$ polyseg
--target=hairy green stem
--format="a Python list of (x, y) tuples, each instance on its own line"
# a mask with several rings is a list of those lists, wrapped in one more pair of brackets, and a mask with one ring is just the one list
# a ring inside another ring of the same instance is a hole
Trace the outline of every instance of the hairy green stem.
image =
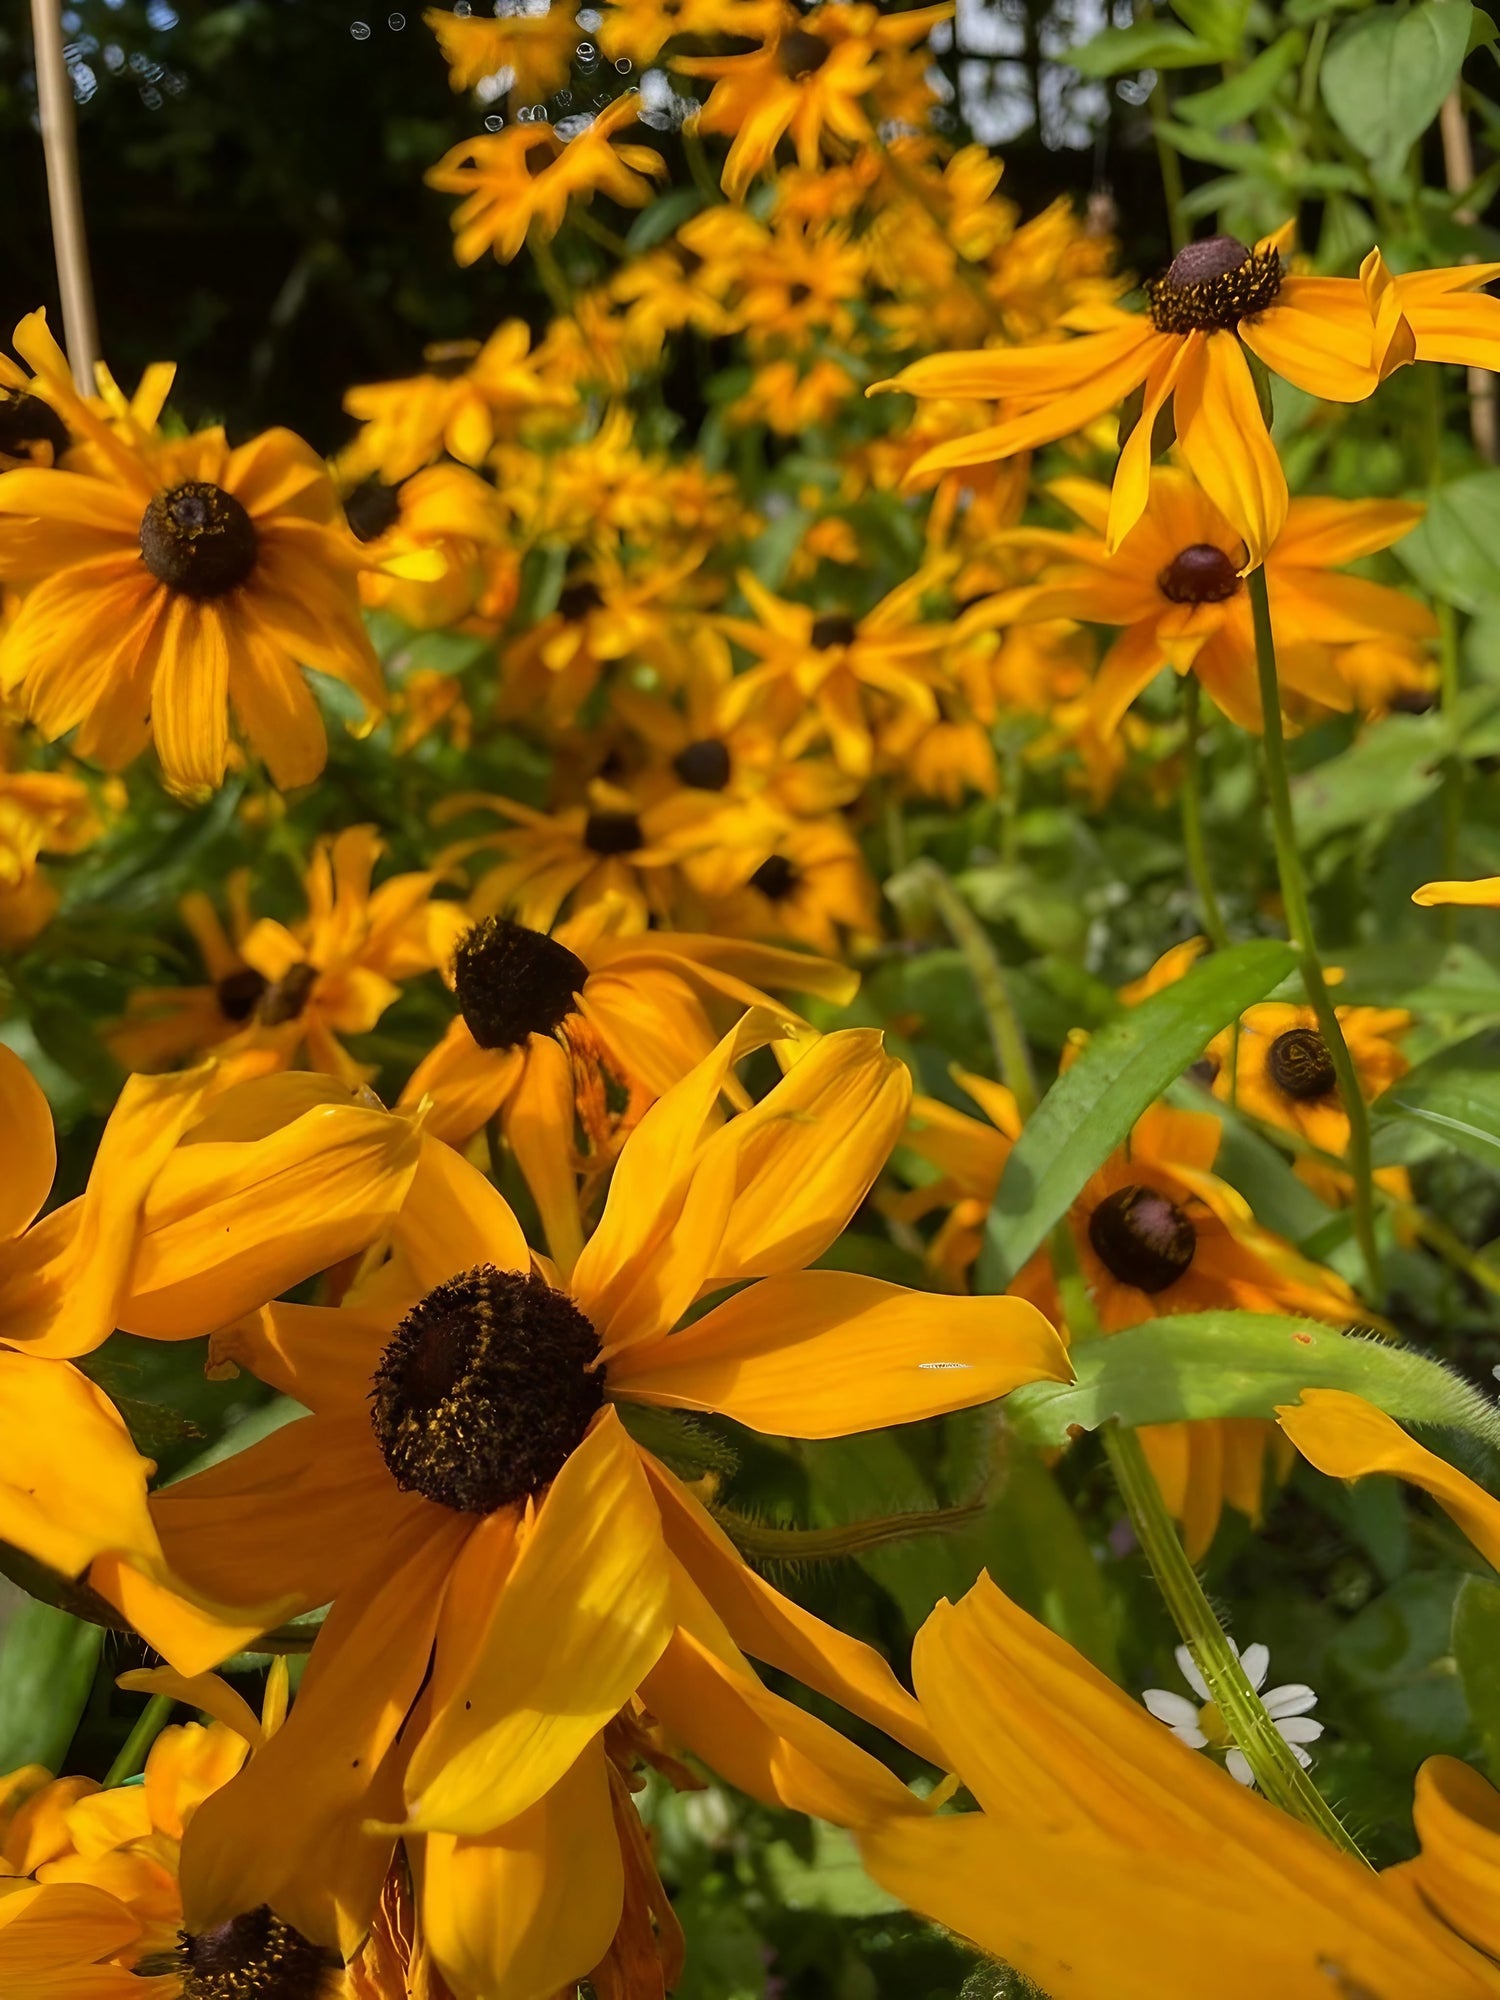
[(913, 869), (929, 892), (970, 971), (985, 1014), (1001, 1079), (1013, 1093), (1023, 1122), (1032, 1114), (1039, 1099), (1023, 1032), (1012, 1002), (1002, 966), (983, 928), (942, 869), (929, 858), (922, 859)]
[(1380, 1255), (1375, 1231), (1373, 1169), (1368, 1111), (1318, 954), (1292, 808), (1281, 717), (1279, 680), (1265, 569), (1256, 567), (1247, 578), (1254, 622), (1260, 700), (1263, 713), (1263, 751), (1280, 885), (1290, 937), (1296, 949), (1303, 983), (1334, 1066), (1339, 1092), (1350, 1125), (1349, 1166), (1353, 1181), (1355, 1230), (1365, 1270), (1366, 1287), (1371, 1303), (1379, 1305), (1384, 1295)]
[(1353, 1859), (1364, 1861), (1360, 1848), (1310, 1780), (1279, 1733), (1217, 1619), (1183, 1547), (1136, 1433), (1111, 1420), (1100, 1429), (1105, 1451), (1135, 1534), (1175, 1623), (1234, 1742), (1246, 1758), (1260, 1790), (1269, 1800), (1328, 1838)]
[(151, 1698), (141, 1713), (103, 1779), (104, 1789), (121, 1784), (142, 1770), (150, 1747), (169, 1720), (174, 1704), (172, 1697), (159, 1695)]
[(1230, 939), (1211, 876), (1204, 835), (1202, 805), (1202, 774), (1199, 747), (1200, 719), (1200, 687), (1195, 675), (1189, 671), (1182, 681), (1184, 724), (1184, 773), (1181, 797), (1183, 836), (1189, 870), (1198, 897), (1205, 931), (1216, 950), (1228, 949)]

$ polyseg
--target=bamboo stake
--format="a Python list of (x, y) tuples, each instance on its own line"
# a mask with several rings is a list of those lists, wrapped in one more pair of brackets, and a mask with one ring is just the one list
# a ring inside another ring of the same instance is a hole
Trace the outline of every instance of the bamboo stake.
[(66, 349), (78, 391), (86, 396), (95, 392), (95, 365), (99, 357), (99, 340), (83, 213), (73, 90), (64, 55), (61, 20), (61, 0), (31, 0), (36, 80)]
[[(1473, 185), (1475, 174), (1471, 135), (1459, 88), (1455, 87), (1442, 104), (1439, 121), (1447, 183), (1451, 193), (1462, 194)], [(1497, 409), (1495, 374), (1483, 368), (1471, 367), (1466, 370), (1473, 442), (1480, 457), (1491, 465), (1500, 459), (1500, 413)], [(1468, 226), (1478, 219), (1471, 207), (1456, 208), (1453, 219)], [(1464, 262), (1475, 261), (1471, 255)]]

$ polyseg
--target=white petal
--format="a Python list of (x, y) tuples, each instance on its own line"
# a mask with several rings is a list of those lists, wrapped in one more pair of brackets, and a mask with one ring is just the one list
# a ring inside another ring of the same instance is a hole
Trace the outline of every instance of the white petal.
[(1241, 1657), (1241, 1664), (1253, 1688), (1258, 1692), (1265, 1681), (1269, 1666), (1269, 1649), (1264, 1644), (1256, 1643), (1247, 1647)]
[(1241, 1785), (1250, 1788), (1254, 1787), (1254, 1777), (1248, 1761), (1239, 1749), (1233, 1748), (1226, 1755), (1226, 1767), (1232, 1777)]
[(1305, 1769), (1310, 1767), (1313, 1760), (1308, 1752), (1295, 1743), (1290, 1746), (1299, 1764)]
[(1317, 1740), (1324, 1732), (1324, 1724), (1315, 1717), (1286, 1717), (1277, 1721), (1276, 1727), (1283, 1740), (1290, 1744), (1306, 1743)]
[(1307, 1684), (1293, 1684), (1281, 1685), (1268, 1691), (1261, 1698), (1268, 1714), (1273, 1718), (1305, 1714), (1316, 1705), (1318, 1698), (1314, 1690)]
[(1176, 1731), (1197, 1730), (1198, 1708), (1185, 1697), (1172, 1691), (1160, 1689), (1146, 1689), (1142, 1696), (1143, 1703), (1152, 1715)]
[(1187, 1646), (1183, 1644), (1175, 1648), (1175, 1657), (1180, 1670), (1188, 1684), (1202, 1701), (1206, 1702), (1211, 1699), (1209, 1690)]

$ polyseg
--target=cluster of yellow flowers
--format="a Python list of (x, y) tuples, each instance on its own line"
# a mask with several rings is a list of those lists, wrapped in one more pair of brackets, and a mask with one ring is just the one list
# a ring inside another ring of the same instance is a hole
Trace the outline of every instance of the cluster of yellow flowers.
[[(836, 1026), (887, 933), (874, 856), (901, 892), (907, 805), (997, 796), (996, 723), (1032, 717), (1027, 751), (1097, 807), (1131, 769), (1173, 785), (1181, 739), (1131, 706), (1166, 666), (1252, 735), (1351, 709), (1373, 716), (1433, 686), (1434, 615), (1411, 594), (1343, 569), (1392, 545), (1422, 517), (1411, 502), (1290, 496), (1256, 382), (1267, 368), (1315, 398), (1353, 404), (1410, 362), (1500, 363), (1497, 264), (1395, 277), (1373, 251), (1356, 281), (1304, 275), (1289, 235), (1191, 243), (1132, 308), (1108, 238), (1060, 203), (1023, 223), (988, 152), (942, 141), (923, 43), (949, 6), (886, 13), (862, 0), (615, 0), (595, 31), (604, 59), (704, 85), (681, 135), (697, 172), (721, 179), (665, 212), (636, 90), (556, 124), (530, 113), (567, 85), (579, 33), (571, 11), (430, 15), (457, 89), (503, 77), (515, 118), (439, 162), (462, 263), (530, 251), (553, 298), (550, 323), (430, 351), (422, 374), (349, 391), (358, 434), (331, 465), (284, 430), (238, 445), (170, 418), (171, 369), (81, 394), (41, 312), (24, 319), (0, 368), (0, 952), (44, 940), (59, 898), (43, 857), (81, 854), (123, 815), (148, 753), (184, 808), (236, 793), (239, 820), (298, 855), (300, 912), (245, 869), (180, 904), (202, 973), (134, 987), (102, 1037), (127, 1076), (81, 1194), (48, 1209), (57, 1157), (49, 1102), (25, 1061), (0, 1044), (0, 1538), (83, 1614), (139, 1634), (164, 1662), (121, 1683), (206, 1716), (158, 1733), (139, 1782), (105, 1786), (31, 1766), (0, 1779), (0, 1994), (16, 2000), (507, 2000), (652, 2000), (680, 1978), (683, 1941), (634, 1797), (645, 1772), (687, 1789), (700, 1765), (751, 1798), (847, 1828), (881, 1886), (1063, 2000), (1221, 1995), (1500, 1995), (1500, 1799), (1467, 1764), (1433, 1758), (1415, 1778), (1420, 1857), (1379, 1875), (1193, 1752), (986, 1578), (922, 1627), (909, 1692), (883, 1657), (760, 1576), (716, 1518), (713, 1474), (673, 1460), (678, 1412), (808, 1441), (912, 1423), (1072, 1379), (1081, 1342), (1224, 1308), (1343, 1328), (1379, 1305), (1264, 1225), (1216, 1167), (1224, 1126), (1211, 1109), (1151, 1103), (998, 1295), (973, 1288), (987, 1217), (1035, 1106), (1023, 1069), (922, 1092), (874, 1025)], [(1254, 1523), (1296, 1455), (1339, 1479), (1391, 1473), (1433, 1497), (1487, 1560), (1500, 1563), (1500, 1504), (1356, 1394), (1315, 1386), (1273, 1416), (1201, 1415), (1135, 1432), (1190, 1562), (1207, 1552), (1227, 1504)], [(1404, 1074), (1405, 1011), (1328, 1005), (1319, 971), (1302, 996), (1250, 1005), (1206, 1046), (1207, 1087), (1286, 1144), (1306, 1185), (1333, 1209), (1369, 1196), (1357, 1105)], [(152, 1342), (204, 1341), (211, 1376), (244, 1371), (295, 1406), (279, 1427), (166, 1487), (85, 1365), (117, 1329)], [(329, 713), (400, 767), (443, 773), (421, 866), (386, 873), (378, 808), (295, 849), (284, 794), (327, 781)], [(675, 343), (732, 342), (739, 361), (696, 454), (677, 449), (652, 390)], [(732, 468), (748, 435), (784, 450), (837, 430), (836, 484), (810, 469), (789, 512), (760, 513)], [(923, 1261), (927, 1290), (837, 1267), (828, 1255), (866, 1202)], [(377, 1026), (422, 981), (452, 1001), (383, 1104)], [(895, 585), (869, 604), (864, 509), (903, 494)], [(1127, 1015), (1190, 975), (1206, 940), (1189, 939), (1118, 996)], [(845, 1713), (914, 1781), (761, 1678), (757, 1662)], [(580, 288), (550, 246), (572, 224), (612, 267)], [(216, 1668), (273, 1654), (259, 1717)], [(1029, 453), (1060, 441), (1074, 469), (1033, 488)], [(657, 225), (623, 239), (596, 218), (593, 196)], [(1266, 705), (1266, 621), (1273, 625), (1285, 699)], [(1403, 1166), (1379, 1176), (1399, 1219), (1415, 1213)], [(1485, 885), (1434, 884), (1426, 900), (1494, 900)], [(435, 633), (472, 664), (432, 664)]]

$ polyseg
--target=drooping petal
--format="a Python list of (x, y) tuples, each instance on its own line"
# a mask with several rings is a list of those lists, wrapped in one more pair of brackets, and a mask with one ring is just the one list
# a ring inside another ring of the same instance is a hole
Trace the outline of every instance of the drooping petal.
[(1427, 1758), (1417, 1773), (1412, 1813), (1422, 1852), (1400, 1872), (1414, 1881), (1422, 1896), (1463, 1936), (1493, 1957), (1500, 1956), (1500, 1796), (1477, 1770), (1451, 1756)]
[(530, 1267), (531, 1254), (513, 1211), (490, 1181), (453, 1149), (423, 1134), (418, 1164), (394, 1225), (394, 1241), (399, 1257), (420, 1294), (473, 1267), (485, 1264), (508, 1270), (523, 1270)]
[(1204, 491), (1245, 541), (1248, 567), (1259, 565), (1283, 528), (1290, 497), (1279, 456), (1269, 436), (1246, 358), (1232, 333), (1209, 334), (1185, 361), (1178, 379), (1175, 398), (1177, 437), (1184, 458)]
[(527, 1040), (524, 1065), (503, 1112), (504, 1132), (536, 1203), (551, 1256), (565, 1279), (570, 1275), (584, 1243), (572, 1153), (576, 1090), (569, 1056), (552, 1035), (531, 1034)]

